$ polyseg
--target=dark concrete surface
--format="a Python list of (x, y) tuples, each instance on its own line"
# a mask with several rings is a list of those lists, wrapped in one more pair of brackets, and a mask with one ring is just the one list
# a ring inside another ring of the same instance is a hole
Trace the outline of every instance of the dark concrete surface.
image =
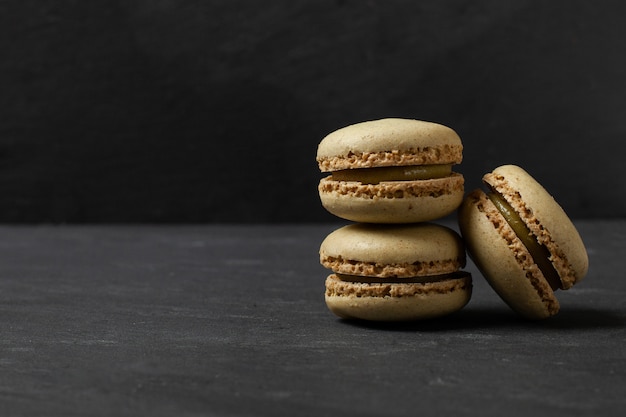
[(201, 416), (323, 415), (386, 416), (442, 415), (513, 416), (621, 415), (626, 404), (626, 287), (621, 264), (626, 238), (626, 221), (576, 221), (588, 248), (591, 266), (588, 277), (573, 289), (560, 294), (562, 313), (544, 322), (529, 322), (516, 317), (496, 296), (470, 262), (475, 281), (474, 297), (463, 311), (445, 319), (401, 325), (372, 325), (341, 321), (328, 312), (323, 302), (323, 282), (327, 272), (318, 264), (317, 250), (323, 237), (338, 225), (227, 226), (132, 226), (0, 227), (0, 414), (38, 416)]

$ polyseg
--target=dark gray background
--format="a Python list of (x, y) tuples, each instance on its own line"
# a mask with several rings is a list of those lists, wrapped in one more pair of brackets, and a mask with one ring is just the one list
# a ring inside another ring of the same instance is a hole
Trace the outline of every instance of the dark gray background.
[(227, 1), (152, 0), (87, 2), (86, 1), (0, 1), (0, 222), (309, 222), (334, 220), (319, 205), (316, 188), (320, 176), (314, 159), (318, 141), (330, 131), (358, 121), (391, 116), (432, 120), (455, 128), (465, 143), (465, 160), (458, 170), (465, 175), (468, 189), (479, 186), (481, 174), (503, 163), (516, 163), (526, 168), (551, 191), (572, 217), (625, 217), (626, 191), (621, 163), (626, 125), (626, 3), (617, 1), (291, 1)]

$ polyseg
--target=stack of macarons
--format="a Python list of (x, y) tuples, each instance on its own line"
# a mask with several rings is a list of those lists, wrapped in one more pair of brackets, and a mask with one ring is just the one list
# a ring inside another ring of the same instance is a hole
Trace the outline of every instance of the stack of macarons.
[[(579, 234), (566, 214), (545, 189), (524, 170), (512, 165), (502, 166), (484, 176), (483, 180), (490, 192), (476, 190), (464, 196), (464, 176), (453, 171), (453, 166), (462, 162), (463, 144), (453, 129), (435, 123), (397, 118), (369, 121), (348, 126), (331, 133), (319, 143), (316, 159), (321, 170), (330, 174), (320, 181), (318, 189), (322, 205), (331, 213), (352, 223), (332, 232), (320, 245), (320, 262), (333, 272), (326, 279), (325, 301), (330, 311), (343, 318), (379, 321), (418, 320), (448, 315), (461, 309), (468, 303), (472, 292), (472, 279), (469, 273), (461, 270), (465, 265), (467, 251), (491, 286), (510, 307), (525, 317), (534, 319), (550, 317), (560, 310), (554, 292), (558, 289), (568, 289), (584, 277), (588, 267), (587, 253)], [(460, 207), (458, 213), (461, 236), (451, 229), (432, 222), (456, 211)]]
[(463, 308), (471, 297), (472, 283), (470, 274), (459, 270), (465, 266), (466, 252), (460, 237), (454, 230), (430, 222), (454, 212), (462, 202), (464, 193), (464, 177), (452, 170), (453, 165), (461, 163), (463, 147), (460, 138), (452, 129), (436, 123), (403, 119), (381, 119), (348, 126), (331, 133), (322, 140), (318, 147), (317, 160), (320, 169), (330, 174), (321, 180), (318, 188), (322, 205), (331, 213), (353, 223), (332, 232), (320, 245), (320, 262), (333, 272), (326, 279), (325, 301), (329, 309), (339, 317), (383, 321), (426, 319), (450, 314)]

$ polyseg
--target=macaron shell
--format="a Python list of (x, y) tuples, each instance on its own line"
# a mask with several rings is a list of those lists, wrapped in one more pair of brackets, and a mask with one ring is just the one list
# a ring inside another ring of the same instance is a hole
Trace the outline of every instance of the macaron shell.
[(519, 214), (541, 244), (547, 247), (551, 254), (551, 261), (559, 273), (564, 289), (569, 288), (583, 278), (588, 270), (588, 255), (583, 242), (577, 230), (563, 209), (547, 191), (533, 177), (520, 167), (513, 165), (507, 165), (496, 168), (492, 173), (484, 175), (483, 180), (491, 187), (497, 190)]
[[(327, 291), (325, 295), (325, 301), (329, 310), (339, 317), (347, 319), (358, 319), (374, 321), (402, 321), (431, 319), (451, 314), (463, 308), (470, 300), (472, 291), (471, 278), (468, 273), (467, 278), (446, 281), (439, 283), (430, 283), (423, 286), (424, 290), (413, 295), (395, 296), (382, 296), (362, 294), (358, 295), (339, 295), (333, 294), (327, 289), (333, 287), (333, 281), (338, 281), (334, 274), (328, 277), (326, 283)], [(389, 284), (397, 287), (396, 291), (401, 293), (404, 286), (410, 286), (415, 284)], [(352, 283), (363, 293), (367, 284)]]
[(443, 217), (451, 213), (458, 208), (463, 199), (464, 191), (464, 180), (462, 174), (454, 173), (451, 177), (429, 180), (384, 182), (377, 184), (363, 184), (359, 182), (353, 182), (333, 181), (331, 176), (322, 179), (318, 187), (320, 199), (324, 208), (334, 215), (344, 219), (357, 222), (378, 223), (412, 223), (423, 222)]
[(342, 169), (382, 166), (436, 164), (457, 164), (461, 162), (463, 146), (459, 137), (454, 130), (436, 123), (407, 119), (390, 118), (354, 124), (337, 130), (326, 136), (318, 145), (317, 160), (321, 170), (325, 172)]
[[(486, 195), (481, 190), (475, 190), (465, 199), (459, 211), (459, 225), (469, 253), (471, 257), (496, 293), (515, 311), (528, 319), (544, 319), (559, 312), (559, 303), (538, 267), (533, 263), (531, 255)], [(488, 217), (486, 211), (490, 211), (491, 221)]]
[[(334, 231), (325, 238), (320, 247), (320, 259), (323, 264), (325, 257), (340, 258), (353, 262), (357, 261), (371, 263), (379, 265), (429, 263), (440, 261), (459, 261), (459, 267), (465, 266), (465, 248), (459, 235), (451, 229), (437, 224), (422, 223), (411, 225), (350, 224)], [(440, 271), (439, 274), (457, 271), (458, 267), (451, 270)]]

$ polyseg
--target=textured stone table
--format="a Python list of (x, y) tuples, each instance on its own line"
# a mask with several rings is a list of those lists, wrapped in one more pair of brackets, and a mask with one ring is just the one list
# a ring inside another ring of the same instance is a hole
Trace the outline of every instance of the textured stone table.
[(339, 225), (227, 226), (0, 226), (0, 415), (67, 416), (126, 415), (130, 416), (377, 415), (394, 416), (433, 415), (522, 416), (621, 415), (626, 405), (626, 284), (621, 263), (626, 247), (626, 220), (576, 222), (590, 253), (590, 275), (574, 289), (560, 294), (561, 314), (545, 322), (530, 322), (517, 318), (496, 296), (470, 262), (467, 268), (475, 275), (474, 297), (464, 310), (453, 316), (429, 322), (400, 325), (367, 325), (339, 320), (328, 312), (323, 301), (323, 282), (327, 273), (318, 263), (317, 251), (322, 238)]

